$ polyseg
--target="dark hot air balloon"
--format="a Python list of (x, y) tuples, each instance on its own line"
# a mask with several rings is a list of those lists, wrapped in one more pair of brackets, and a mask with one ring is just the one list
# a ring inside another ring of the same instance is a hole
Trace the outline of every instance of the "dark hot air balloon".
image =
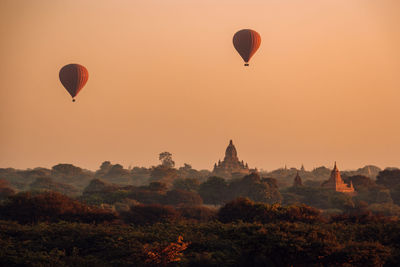
[(235, 48), (245, 62), (244, 66), (248, 66), (249, 64), (248, 63), (251, 58), (255, 53), (259, 47), (261, 42), (261, 38), (259, 34), (255, 31), (250, 29), (244, 29), (235, 33), (234, 37), (233, 38), (233, 44)]
[(59, 78), (61, 82), (66, 89), (72, 97), (73, 98), (73, 102), (75, 102), (75, 97), (84, 86), (86, 83), (88, 79), (88, 73), (87, 69), (83, 66), (78, 64), (68, 64), (61, 68), (61, 69), (59, 73)]

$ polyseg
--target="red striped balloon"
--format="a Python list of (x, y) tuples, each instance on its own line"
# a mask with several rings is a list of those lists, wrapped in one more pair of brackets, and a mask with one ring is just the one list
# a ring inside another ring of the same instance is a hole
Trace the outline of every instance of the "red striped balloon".
[(258, 49), (261, 43), (261, 37), (256, 31), (249, 29), (244, 29), (235, 33), (234, 37), (233, 38), (233, 44), (235, 48), (245, 62), (245, 66), (249, 66), (248, 62)]
[(61, 82), (66, 89), (72, 97), (73, 98), (73, 102), (75, 102), (75, 97), (85, 85), (88, 79), (88, 73), (87, 69), (83, 66), (78, 64), (68, 64), (61, 68), (60, 72), (59, 73), (59, 78)]

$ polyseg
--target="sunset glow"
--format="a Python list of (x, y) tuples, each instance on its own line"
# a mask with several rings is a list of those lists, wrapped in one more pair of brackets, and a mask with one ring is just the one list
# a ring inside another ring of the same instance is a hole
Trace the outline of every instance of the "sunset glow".
[[(1, 167), (29, 168), (39, 166), (50, 167), (63, 161), (94, 170), (106, 159), (127, 166), (150, 166), (158, 163), (157, 154), (163, 151), (171, 152), (179, 167), (186, 162), (198, 169), (211, 169), (214, 162), (220, 158), (229, 140), (233, 139), (240, 154), (251, 166), (269, 170), (287, 165), (299, 168), (303, 163), (307, 170), (322, 165), (331, 166), (336, 159), (342, 169), (357, 168), (370, 163), (382, 167), (399, 166), (400, 106), (400, 0), (326, 0), (269, 0), (218, 0), (187, 1), (181, 0), (112, 1), (52, 0), (1, 0), (0, 5), (1, 52), (0, 89), (0, 163)], [(80, 63), (89, 70), (89, 80), (74, 104), (58, 78), (60, 67), (70, 63)], [(232, 44), (232, 36), (236, 31), (247, 28), (255, 29), (262, 37), (261, 46), (246, 69)]]

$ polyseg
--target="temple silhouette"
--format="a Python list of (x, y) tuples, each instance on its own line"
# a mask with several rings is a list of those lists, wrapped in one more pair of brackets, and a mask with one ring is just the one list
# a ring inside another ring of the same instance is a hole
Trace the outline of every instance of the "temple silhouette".
[[(294, 179), (293, 186), (295, 187), (299, 187), (303, 186), (302, 180), (299, 174), (299, 173), (298, 171)], [(304, 169), (303, 165), (302, 168), (303, 169)]]
[(350, 182), (350, 185), (346, 184), (341, 177), (340, 171), (339, 171), (335, 161), (335, 164), (330, 176), (329, 180), (325, 181), (322, 185), (322, 187), (334, 190), (338, 192), (340, 192), (348, 194), (355, 194), (355, 191), (352, 182)]
[(221, 162), (219, 159), (218, 163), (214, 163), (213, 174), (214, 175), (225, 178), (240, 178), (252, 172), (256, 172), (258, 169), (249, 169), (248, 164), (243, 161), (244, 160), (240, 161), (237, 155), (237, 151), (233, 143), (231, 139), (227, 148), (226, 148), (224, 160)]

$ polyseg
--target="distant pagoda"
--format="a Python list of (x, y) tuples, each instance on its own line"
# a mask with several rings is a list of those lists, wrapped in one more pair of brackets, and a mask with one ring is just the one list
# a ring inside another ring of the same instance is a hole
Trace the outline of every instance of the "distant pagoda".
[(298, 187), (303, 186), (301, 177), (300, 176), (298, 171), (294, 179), (293, 185), (294, 187)]
[(226, 178), (230, 178), (238, 176), (243, 176), (248, 174), (252, 171), (256, 171), (254, 170), (250, 170), (247, 163), (244, 163), (242, 159), (240, 162), (237, 155), (237, 151), (231, 139), (227, 148), (226, 148), (224, 160), (221, 162), (219, 159), (218, 163), (214, 163), (213, 175), (220, 176)]
[(335, 162), (334, 168), (333, 169), (331, 173), (330, 179), (322, 184), (322, 187), (327, 188), (340, 192), (348, 194), (355, 194), (355, 191), (352, 182), (350, 182), (350, 185), (347, 185), (343, 180)]

